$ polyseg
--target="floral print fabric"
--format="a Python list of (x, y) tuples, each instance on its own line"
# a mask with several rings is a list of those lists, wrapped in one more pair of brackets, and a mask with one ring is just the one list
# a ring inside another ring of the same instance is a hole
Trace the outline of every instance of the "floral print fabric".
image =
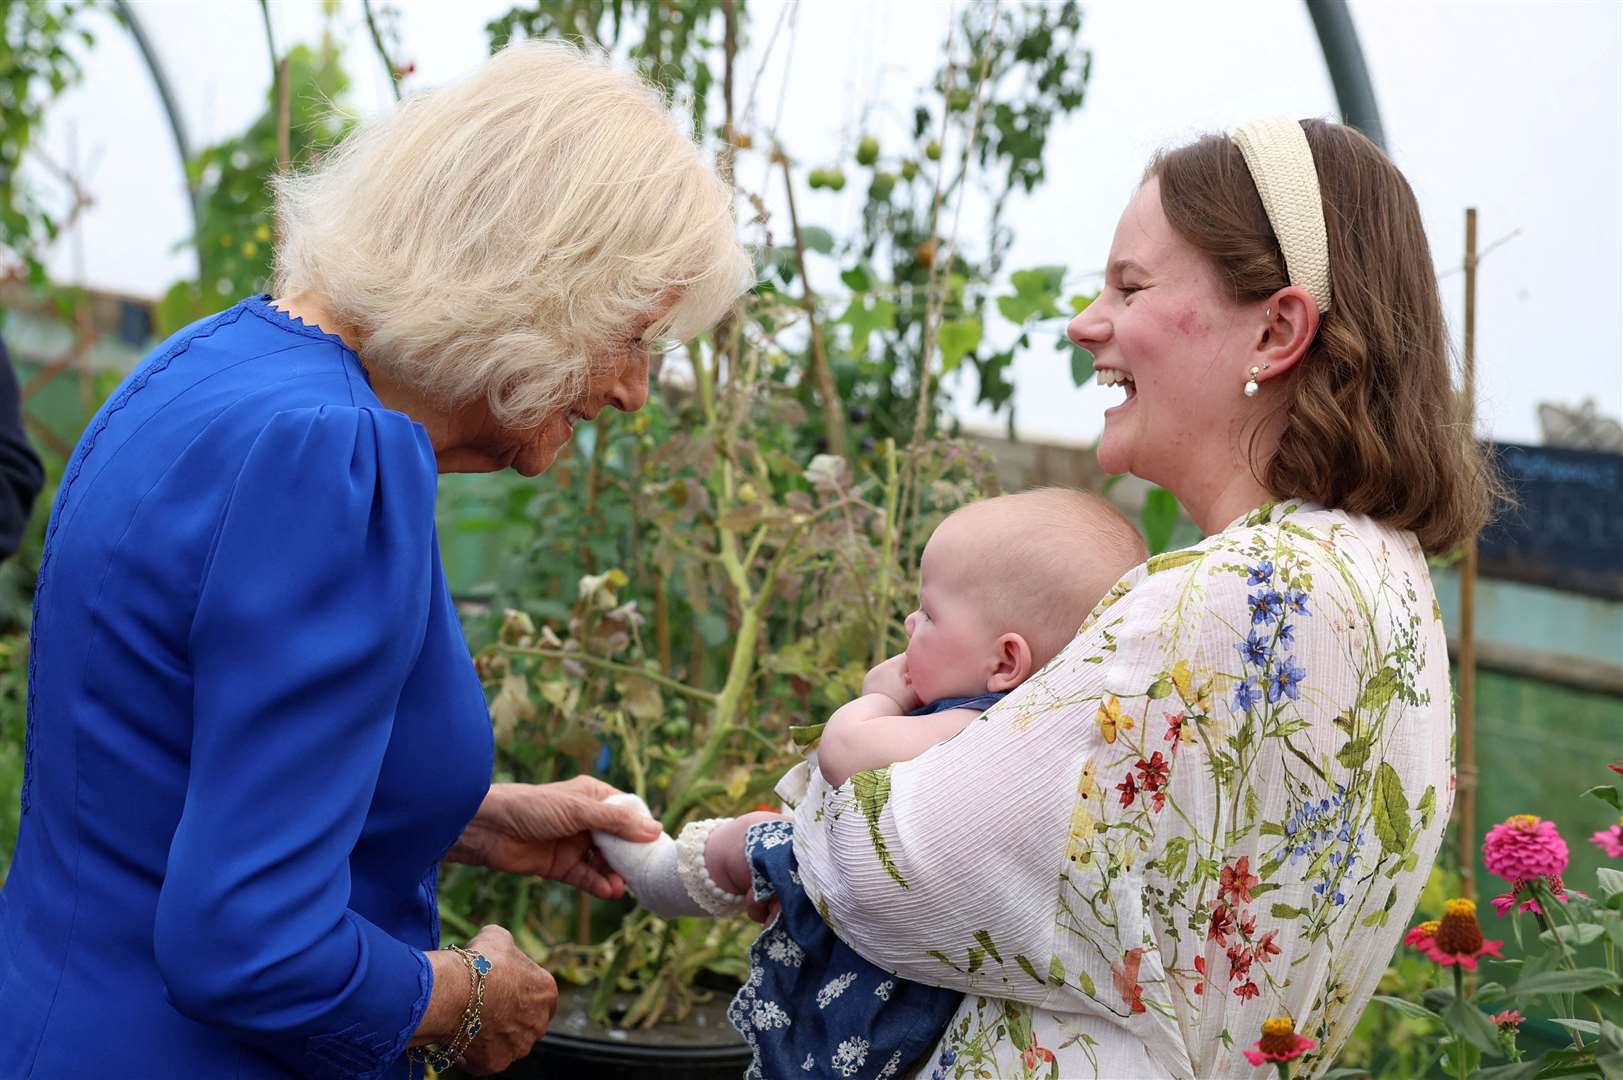
[(728, 1018), (753, 1050), (745, 1080), (780, 1080), (787, 1077), (836, 1077), (854, 1080), (892, 1080), (927, 1054), (956, 1011), (961, 997), (953, 991), (898, 979), (864, 959), (831, 931), (802, 887), (793, 852), (791, 823), (782, 820), (758, 823), (746, 831), (745, 849), (751, 865), (753, 892), (758, 901), (777, 897), (781, 911), (751, 946), (748, 978), (729, 1006)]
[(921, 1077), (1251, 1076), (1243, 1051), (1268, 1016), (1286, 1015), (1319, 1044), (1298, 1069), (1302, 1076), (1325, 1072), (1374, 988), (1413, 908), (1439, 844), (1452, 799), (1452, 716), (1445, 636), (1423, 556), (1414, 538), (1362, 517), (1293, 502), (1265, 506), (1192, 548), (1156, 556), (1120, 580), (1060, 657), (955, 737), (914, 759), (832, 788), (814, 772), (796, 806), (794, 846), (804, 886), (834, 930), (867, 958), (902, 977), (962, 991), (967, 995)]

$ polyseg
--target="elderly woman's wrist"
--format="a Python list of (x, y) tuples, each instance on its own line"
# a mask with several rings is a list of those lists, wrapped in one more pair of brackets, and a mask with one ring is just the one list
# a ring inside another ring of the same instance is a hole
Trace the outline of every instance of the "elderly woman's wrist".
[(433, 973), (433, 982), (430, 1000), (421, 1020), (408, 1045), (414, 1048), (441, 1042), (455, 1034), (461, 1023), (468, 994), (470, 976), (465, 963), (457, 954), (449, 950), (436, 950), (425, 953)]

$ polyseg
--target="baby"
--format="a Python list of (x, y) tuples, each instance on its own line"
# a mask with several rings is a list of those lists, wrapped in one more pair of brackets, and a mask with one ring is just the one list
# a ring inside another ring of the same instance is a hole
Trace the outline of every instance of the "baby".
[[(971, 503), (950, 515), (933, 533), (921, 558), (919, 607), (906, 618), (907, 649), (868, 671), (859, 697), (838, 709), (827, 722), (809, 761), (833, 787), (855, 782), (860, 794), (863, 775), (915, 757), (959, 732), (1059, 653), (1115, 581), (1147, 556), (1136, 528), (1103, 498), (1059, 488), (1046, 488)], [(800, 886), (792, 849), (792, 825), (781, 815), (759, 812), (740, 817), (690, 823), (679, 836), (639, 845), (597, 832), (593, 840), (644, 906), (663, 916), (739, 913), (753, 898), (781, 904), (780, 912), (751, 950), (751, 973), (728, 1015), (756, 1051), (749, 1076), (872, 1075), (906, 1066), (930, 1050), (958, 1006), (958, 993), (898, 980), (860, 957), (835, 937)], [(850, 1057), (834, 1062), (836, 1049), (853, 1037), (863, 1041), (867, 1066), (849, 1073)], [(634, 794), (615, 797), (641, 805)]]

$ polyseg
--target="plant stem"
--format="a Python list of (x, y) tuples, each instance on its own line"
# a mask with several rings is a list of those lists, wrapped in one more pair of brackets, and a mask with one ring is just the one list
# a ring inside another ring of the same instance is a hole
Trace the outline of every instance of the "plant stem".
[(891, 602), (890, 597), (891, 575), (895, 558), (896, 528), (896, 515), (899, 491), (895, 440), (887, 437), (885, 444), (886, 477), (885, 486), (885, 520), (879, 568), (877, 622), (872, 662), (875, 667), (886, 659), (888, 651), (888, 636)]
[(826, 354), (815, 297), (806, 268), (804, 235), (799, 222), (794, 197), (794, 182), (788, 157), (780, 149), (775, 152), (782, 169), (798, 273), (801, 283), (801, 305), (807, 315), (811, 350), (811, 373), (821, 400), (826, 439), (829, 451), (843, 457), (848, 453), (843, 408)]
[(397, 102), (401, 100), (400, 77), (399, 71), (389, 54), (383, 40), (373, 12), (371, 0), (362, 0), (365, 17), (373, 44), (386, 69), (394, 97)]
[(672, 691), (706, 702), (713, 702), (717, 700), (716, 694), (689, 686), (674, 679), (630, 665), (582, 653), (556, 649), (499, 645), (500, 650), (510, 654), (574, 661), (647, 679)]
[[(1458, 1080), (1468, 1080), (1471, 1070), (1467, 1052), (1468, 1046), (1460, 1033), (1456, 1032), (1454, 1037), (1459, 1041), (1458, 1052), (1454, 1055)], [(1464, 974), (1463, 967), (1456, 963), (1453, 968), (1455, 995), (1455, 1001), (1469, 1007), (1475, 1007), (1466, 1003), (1464, 991)]]

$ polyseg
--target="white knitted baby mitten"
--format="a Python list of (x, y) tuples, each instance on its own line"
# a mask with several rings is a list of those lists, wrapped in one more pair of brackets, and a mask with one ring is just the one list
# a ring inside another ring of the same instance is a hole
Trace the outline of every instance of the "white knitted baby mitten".
[[(655, 841), (644, 843), (632, 842), (606, 832), (594, 829), (592, 839), (613, 870), (621, 876), (642, 907), (663, 918), (699, 915), (727, 916), (743, 912), (746, 898), (728, 893), (714, 883), (705, 867), (704, 850), (709, 833), (727, 818), (688, 823), (676, 840), (663, 833)], [(610, 797), (606, 802), (629, 806), (652, 817), (646, 805), (636, 794), (627, 792)]]

